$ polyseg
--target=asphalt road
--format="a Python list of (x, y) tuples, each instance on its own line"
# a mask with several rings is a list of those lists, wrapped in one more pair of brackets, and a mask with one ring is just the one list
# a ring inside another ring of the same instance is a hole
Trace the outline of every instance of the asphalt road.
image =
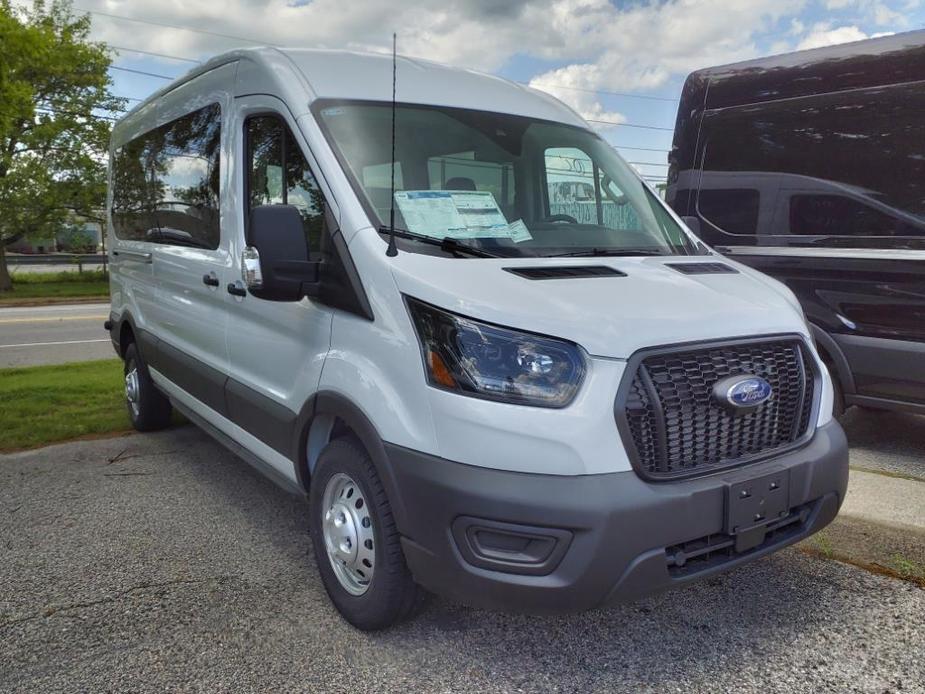
[(82, 304), (29, 307), (0, 307), (0, 368), (82, 361), (116, 357), (109, 339), (102, 326), (109, 314), (109, 303)]
[(434, 598), (416, 620), (384, 633), (363, 635), (342, 622), (326, 598), (311, 555), (303, 502), (280, 491), (191, 426), (157, 434), (68, 444), (0, 458), (0, 691), (322, 691), (326, 692), (549, 691), (925, 692), (925, 592), (914, 585), (789, 550), (684, 590), (622, 606), (566, 617), (544, 618), (488, 613)]

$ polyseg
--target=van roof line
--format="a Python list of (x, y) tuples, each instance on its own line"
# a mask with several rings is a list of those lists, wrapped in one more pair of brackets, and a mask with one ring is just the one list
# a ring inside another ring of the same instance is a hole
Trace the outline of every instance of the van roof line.
[[(171, 92), (201, 75), (231, 63), (247, 61), (261, 68), (280, 70), (284, 62), (290, 66), (292, 75), (308, 87), (311, 101), (323, 98), (389, 100), (391, 85), (391, 54), (329, 49), (316, 49), (264, 46), (237, 49), (220, 54), (193, 68), (137, 104), (125, 114), (124, 120)], [(419, 58), (399, 55), (399, 101), (452, 106), (457, 105), (447, 91), (447, 77), (452, 74), (467, 87), (467, 103), (476, 110), (500, 110), (588, 127), (582, 117), (573, 109), (546, 92), (499, 76)], [(504, 95), (503, 103), (498, 104), (498, 97)], [(414, 79), (407, 79), (410, 71)]]

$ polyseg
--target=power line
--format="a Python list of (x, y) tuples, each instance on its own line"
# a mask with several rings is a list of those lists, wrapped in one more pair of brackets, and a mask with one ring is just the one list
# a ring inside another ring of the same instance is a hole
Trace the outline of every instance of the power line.
[(178, 61), (188, 62), (196, 64), (201, 64), (202, 61), (194, 59), (170, 55), (161, 53), (142, 50), (109, 44), (106, 45), (120, 52), (124, 51)]
[[(75, 10), (108, 18), (169, 28), (234, 40), (279, 47), (279, 44), (252, 38), (232, 35), (185, 26), (156, 21), (137, 18), (75, 7)], [(552, 89), (560, 89), (628, 98), (677, 103), (679, 99), (674, 98), (578, 87), (554, 84), (542, 85)], [(118, 50), (124, 50), (161, 57), (168, 59), (199, 63), (203, 62), (193, 59), (113, 46)], [(528, 82), (518, 82), (527, 86), (533, 86)]]
[(671, 151), (667, 149), (653, 148), (648, 148), (631, 146), (621, 145), (612, 145), (611, 146), (617, 149), (624, 149), (628, 150), (641, 151), (663, 153), (667, 153)]
[(107, 13), (74, 6), (74, 10), (99, 16), (115, 19), (158, 26), (208, 35), (216, 37), (239, 41), (244, 41), (250, 43), (261, 44), (273, 46), (277, 44), (255, 39), (199, 29), (152, 20), (140, 19), (127, 16)]
[(173, 80), (177, 78), (177, 76), (171, 76), (145, 71), (113, 65), (109, 65), (109, 69), (131, 73), (146, 76), (168, 80)]
[(57, 114), (69, 115), (79, 117), (87, 117), (112, 121), (114, 122), (119, 120), (119, 118), (111, 116), (107, 116), (98, 114), (90, 113), (85, 114), (57, 109), (53, 109), (44, 107), (36, 107), (33, 109), (37, 112), (59, 115)]
[(670, 164), (664, 163), (642, 162), (632, 161), (627, 162), (632, 165), (649, 166), (664, 167), (668, 168)]
[(661, 131), (674, 132), (674, 128), (634, 124), (622, 122), (593, 119), (585, 119), (587, 122), (599, 124), (618, 126)]

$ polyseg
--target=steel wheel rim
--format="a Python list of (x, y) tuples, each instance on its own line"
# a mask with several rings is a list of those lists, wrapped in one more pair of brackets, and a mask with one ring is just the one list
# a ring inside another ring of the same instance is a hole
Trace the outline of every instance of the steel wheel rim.
[(322, 533), (326, 552), (333, 571), (340, 585), (351, 595), (360, 596), (368, 590), (372, 580), (375, 566), (374, 529), (366, 498), (358, 484), (349, 476), (343, 473), (337, 473), (328, 480), (323, 496), (321, 508), (322, 520)]
[(139, 394), (140, 387), (137, 366), (136, 368), (133, 363), (132, 367), (125, 376), (125, 396), (130, 409), (134, 417), (138, 416), (140, 411)]

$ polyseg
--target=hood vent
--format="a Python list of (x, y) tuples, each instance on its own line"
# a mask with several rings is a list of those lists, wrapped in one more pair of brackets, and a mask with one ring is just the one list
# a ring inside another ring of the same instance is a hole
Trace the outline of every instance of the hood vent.
[(738, 270), (725, 264), (717, 262), (710, 262), (706, 263), (668, 263), (666, 266), (684, 274), (690, 275), (711, 274), (737, 274)]
[(604, 277), (626, 277), (625, 273), (607, 266), (567, 266), (547, 267), (542, 266), (538, 267), (514, 267), (502, 268), (508, 272), (532, 280), (567, 279)]

